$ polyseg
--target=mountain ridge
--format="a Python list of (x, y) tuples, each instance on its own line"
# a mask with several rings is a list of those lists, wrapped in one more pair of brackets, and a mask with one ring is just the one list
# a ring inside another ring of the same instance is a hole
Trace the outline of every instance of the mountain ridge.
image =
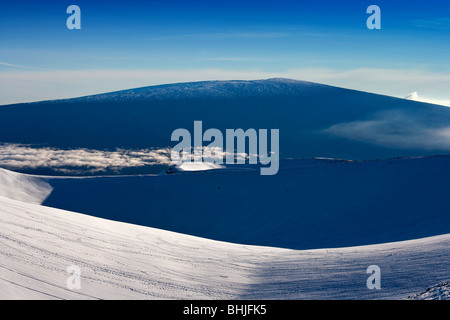
[[(249, 93), (242, 95), (245, 92), (240, 88), (240, 90), (232, 92), (240, 86), (245, 86), (245, 89), (252, 89), (254, 96), (263, 96), (273, 94), (277, 94), (281, 95), (285, 94), (294, 93), (291, 89), (286, 92), (279, 92), (267, 90), (268, 89), (274, 90), (276, 89), (285, 88), (289, 85), (294, 85), (312, 88), (316, 86), (321, 87), (340, 88), (333, 86), (307, 81), (284, 78), (267, 78), (269, 79), (249, 80), (210, 80), (187, 82), (177, 82), (165, 84), (158, 84), (94, 94), (69, 98), (53, 99), (23, 103), (7, 104), (0, 107), (23, 104), (47, 103), (52, 102), (58, 103), (92, 101), (105, 101), (118, 98), (123, 99), (147, 100), (156, 99), (165, 99), (169, 98), (173, 99), (218, 98), (228, 98), (240, 96), (253, 96)], [(199, 90), (196, 92), (191, 90)]]
[[(144, 100), (157, 99), (165, 99), (169, 97), (172, 99), (217, 98), (226, 98), (237, 97), (239, 92), (228, 92), (226, 90), (235, 89), (237, 85), (243, 85), (248, 89), (253, 89), (254, 96), (266, 96), (272, 94), (280, 95), (295, 94), (295, 90), (288, 90), (285, 92), (266, 90), (269, 89), (273, 90), (275, 89), (286, 88), (287, 85), (296, 85), (298, 89), (306, 88), (313, 89), (321, 88), (338, 89), (370, 94), (402, 100), (406, 99), (387, 95), (355, 89), (336, 86), (309, 81), (278, 77), (279, 78), (272, 78), (253, 80), (209, 80), (186, 82), (177, 82), (165, 84), (159, 84), (105, 92), (68, 98), (55, 99), (0, 105), (0, 107), (7, 106), (27, 104), (50, 103), (50, 102), (59, 103), (73, 102), (104, 101), (115, 98), (126, 99)], [(197, 90), (202, 90), (197, 94), (192, 93), (185, 90)], [(408, 101), (429, 104), (433, 104), (414, 100)], [(171, 98), (167, 93), (174, 94)], [(245, 96), (252, 96), (248, 92)], [(212, 90), (208, 93), (206, 89)], [(163, 92), (153, 92), (159, 90)], [(434, 104), (434, 105), (439, 106), (443, 105)]]

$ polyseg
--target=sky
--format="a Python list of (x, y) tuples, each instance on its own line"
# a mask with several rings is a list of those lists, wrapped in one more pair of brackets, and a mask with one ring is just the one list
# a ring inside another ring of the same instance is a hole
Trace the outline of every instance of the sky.
[[(316, 82), (399, 97), (450, 105), (450, 2), (446, 0), (416, 1), (377, 0), (309, 1), (244, 1), (227, 0), (193, 1), (150, 0), (146, 1), (0, 1), (0, 104), (67, 98), (164, 83), (210, 80), (245, 80), (281, 77)], [(68, 29), (66, 23), (70, 15), (66, 11), (70, 5), (78, 5), (81, 11), (81, 29)], [(372, 14), (366, 12), (369, 5), (378, 5), (381, 11), (381, 29), (368, 29), (366, 22)]]

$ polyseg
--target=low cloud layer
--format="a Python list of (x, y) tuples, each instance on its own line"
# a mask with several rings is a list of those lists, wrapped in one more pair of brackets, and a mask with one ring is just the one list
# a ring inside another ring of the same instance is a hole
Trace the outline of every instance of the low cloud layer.
[(139, 150), (126, 150), (118, 149), (115, 151), (107, 151), (84, 149), (64, 150), (46, 147), (35, 147), (17, 144), (0, 144), (0, 166), (11, 170), (18, 169), (26, 169), (47, 168), (64, 173), (81, 171), (93, 173), (107, 171), (118, 171), (127, 168), (133, 168), (154, 165), (168, 165), (171, 163), (170, 158), (170, 148), (166, 148), (154, 150), (147, 149)]
[(447, 152), (450, 152), (450, 126), (442, 126), (426, 123), (417, 117), (411, 116), (399, 111), (388, 111), (390, 112), (381, 113), (368, 120), (355, 121), (336, 124), (324, 130), (324, 132), (353, 140), (361, 141), (392, 148), (407, 149), (439, 150)]

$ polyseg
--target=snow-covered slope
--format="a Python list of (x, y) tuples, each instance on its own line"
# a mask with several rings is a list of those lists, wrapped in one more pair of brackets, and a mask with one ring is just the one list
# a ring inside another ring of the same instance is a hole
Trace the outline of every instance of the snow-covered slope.
[(450, 189), (450, 156), (430, 157), (354, 162), (325, 159), (296, 159), (281, 161), (278, 174), (271, 176), (260, 176), (258, 167), (246, 166), (230, 166), (224, 169), (197, 172), (187, 171), (167, 175), (115, 177), (69, 178), (45, 179), (54, 189), (44, 205), (109, 219), (153, 227), (228, 242), (298, 249), (326, 248), (374, 244), (427, 237), (450, 232), (450, 199), (447, 194)]
[[(434, 283), (445, 281), (449, 276), (448, 266), (450, 262), (450, 236), (446, 235), (404, 242), (350, 248), (313, 250), (293, 250), (232, 244), (199, 238), (156, 229), (121, 223), (8, 199), (0, 197), (0, 299), (403, 299), (415, 292), (420, 292)], [(366, 285), (368, 267), (375, 264), (381, 268), (381, 290), (369, 290)], [(73, 265), (79, 266), (81, 273), (81, 289), (69, 289), (66, 285), (68, 277), (67, 268)]]

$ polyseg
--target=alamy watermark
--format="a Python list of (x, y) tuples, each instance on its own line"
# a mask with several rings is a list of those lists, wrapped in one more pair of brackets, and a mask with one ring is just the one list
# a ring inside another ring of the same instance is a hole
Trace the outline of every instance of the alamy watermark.
[[(248, 164), (257, 164), (258, 162), (264, 166), (260, 170), (261, 175), (274, 175), (278, 172), (279, 166), (279, 129), (270, 129), (270, 150), (268, 149), (269, 137), (267, 128), (258, 130), (250, 128), (245, 131), (242, 129), (226, 129), (224, 142), (224, 136), (219, 129), (211, 128), (207, 130), (203, 133), (203, 125), (202, 121), (194, 121), (194, 134), (192, 140), (191, 133), (187, 129), (181, 128), (174, 130), (171, 136), (171, 141), (181, 141), (172, 149), (171, 156), (172, 162), (176, 165), (180, 165), (185, 162), (200, 162), (216, 164), (224, 164), (224, 158), (226, 164), (244, 164), (248, 160)], [(203, 141), (210, 142), (207, 146), (203, 146)], [(248, 140), (248, 151), (246, 147)]]
[(371, 274), (368, 278), (366, 282), (366, 284), (367, 288), (371, 290), (376, 289), (378, 290), (381, 289), (381, 270), (379, 266), (375, 265), (372, 265), (367, 268), (366, 272), (367, 274)]
[(368, 18), (366, 22), (366, 25), (369, 30), (377, 29), (381, 29), (381, 10), (379, 6), (375, 5), (371, 5), (367, 8), (366, 12), (367, 14), (371, 14)]
[(77, 29), (77, 30), (81, 29), (81, 11), (79, 6), (75, 5), (71, 5), (67, 8), (66, 13), (68, 14), (72, 14), (67, 18), (66, 23), (66, 25), (69, 30)]
[(77, 289), (75, 290), (80, 290), (81, 288), (81, 270), (78, 266), (74, 265), (72, 265), (67, 268), (67, 272), (69, 275), (68, 279), (67, 277), (66, 285), (68, 289), (72, 290)]
[[(66, 13), (71, 15), (66, 19), (66, 25), (69, 30), (75, 29), (80, 30), (81, 28), (81, 11), (79, 5), (71, 5), (66, 9)], [(368, 18), (366, 22), (367, 28), (371, 30), (376, 29), (381, 29), (381, 10), (379, 6), (375, 5), (370, 5), (365, 12), (368, 14), (372, 14)]]

